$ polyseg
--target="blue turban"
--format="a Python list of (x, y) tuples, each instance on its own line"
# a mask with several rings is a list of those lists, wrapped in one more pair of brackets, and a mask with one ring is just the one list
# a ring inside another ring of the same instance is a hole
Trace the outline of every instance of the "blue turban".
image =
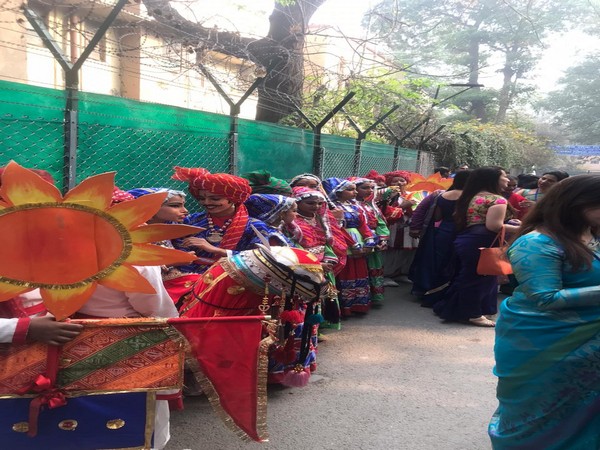
[(246, 200), (245, 205), (248, 211), (249, 216), (260, 220), (268, 224), (272, 222), (277, 218), (279, 214), (288, 210), (296, 203), (294, 198), (273, 194), (253, 194)]

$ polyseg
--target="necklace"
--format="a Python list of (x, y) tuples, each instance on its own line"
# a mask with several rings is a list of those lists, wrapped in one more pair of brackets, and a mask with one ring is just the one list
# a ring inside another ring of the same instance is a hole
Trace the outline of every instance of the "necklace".
[(316, 216), (308, 217), (301, 214), (298, 214), (298, 216), (304, 220), (304, 221), (313, 226), (316, 226), (317, 224), (316, 220)]
[(211, 217), (207, 214), (208, 226), (208, 234), (206, 238), (207, 241), (212, 244), (219, 244), (222, 240), (225, 233), (228, 227), (232, 222), (233, 219), (231, 218), (226, 221), (225, 222), (222, 227), (215, 226), (213, 222)]

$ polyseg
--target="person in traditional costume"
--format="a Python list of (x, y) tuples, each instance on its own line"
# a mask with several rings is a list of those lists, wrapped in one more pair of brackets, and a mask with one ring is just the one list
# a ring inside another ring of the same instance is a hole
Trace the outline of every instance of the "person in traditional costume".
[(269, 228), (261, 221), (249, 217), (247, 209), (244, 203), (251, 194), (251, 189), (247, 179), (223, 173), (213, 174), (202, 168), (189, 168), (175, 167), (174, 179), (189, 182), (188, 188), (192, 196), (198, 200), (204, 211), (191, 214), (184, 219), (183, 223), (203, 228), (202, 231), (193, 236), (173, 241), (174, 248), (185, 251), (194, 251), (199, 259), (194, 263), (177, 267), (184, 273), (202, 274), (215, 262), (222, 257), (227, 256), (229, 252), (236, 252), (253, 248), (260, 240), (253, 228), (264, 236), (268, 236)]
[(512, 219), (512, 212), (507, 206), (507, 201), (500, 194), (507, 184), (508, 179), (504, 170), (498, 167), (484, 167), (473, 170), (468, 178), (462, 194), (457, 201), (454, 214), (457, 232), (454, 242), (454, 249), (457, 259), (457, 269), (441, 299), (433, 305), (434, 312), (441, 318), (448, 322), (465, 322), (472, 325), (486, 327), (492, 327), (496, 324), (486, 316), (494, 316), (497, 312), (498, 281), (496, 276), (478, 275), (477, 268), (481, 248), (491, 246), (503, 227), (508, 234), (518, 231), (520, 221)]
[(368, 312), (371, 304), (367, 260), (367, 255), (374, 250), (376, 243), (376, 237), (367, 224), (367, 219), (363, 211), (356, 203), (356, 185), (348, 180), (333, 177), (324, 180), (323, 185), (330, 199), (344, 214), (341, 224), (346, 231), (351, 237), (353, 242), (348, 251), (348, 258), (345, 266), (336, 277), (342, 316), (350, 316), (353, 312), (362, 313)]
[(356, 184), (357, 194), (356, 203), (363, 211), (367, 219), (367, 224), (376, 237), (376, 245), (373, 252), (369, 253), (367, 257), (367, 262), (369, 273), (369, 280), (371, 299), (372, 304), (377, 306), (381, 305), (384, 299), (384, 289), (383, 258), (381, 252), (386, 250), (390, 232), (383, 215), (374, 201), (375, 189), (375, 182), (367, 178), (361, 178), (357, 177), (348, 179)]
[(353, 243), (349, 235), (340, 228), (336, 220), (328, 209), (326, 196), (320, 191), (304, 187), (294, 187), (294, 193), (298, 206), (298, 212), (297, 217), (293, 224), (287, 227), (288, 233), (291, 239), (302, 248), (314, 254), (321, 262), (326, 277), (329, 283), (327, 290), (327, 294), (323, 297), (322, 312), (325, 319), (324, 326), (330, 326), (340, 330), (340, 308), (336, 286), (335, 275), (341, 271), (347, 262), (347, 250), (349, 243)]
[(284, 226), (293, 224), (296, 214), (297, 206), (294, 198), (279, 195), (269, 194), (252, 194), (245, 203), (249, 216), (260, 220), (265, 223), (269, 231), (267, 237), (271, 245), (281, 245), (288, 246), (293, 244), (282, 230)]
[[(161, 207), (157, 212), (147, 223), (151, 224), (156, 223), (182, 223), (188, 214), (185, 204), (186, 194), (182, 191), (159, 187), (161, 188), (136, 188), (128, 191), (132, 198), (138, 198), (148, 194), (165, 192), (167, 195)], [(185, 295), (189, 294), (194, 283), (200, 274), (196, 273), (184, 272), (177, 265), (161, 266), (163, 283), (167, 291), (176, 305), (180, 302)], [(157, 244), (167, 248), (174, 248), (170, 240), (157, 242)]]
[(578, 175), (562, 181), (549, 190), (525, 217), (521, 229), (507, 252), (518, 284), (511, 296), (501, 303), (496, 327), (494, 374), (499, 378), (496, 393), (499, 404), (487, 429), (495, 450), (522, 449), (600, 449), (600, 361), (598, 350), (600, 346), (600, 212), (600, 175)]
[(252, 189), (252, 194), (270, 194), (286, 196), (292, 196), (292, 188), (288, 182), (282, 179), (274, 177), (267, 170), (260, 170), (245, 174), (243, 177), (249, 180), (249, 183)]
[[(407, 277), (419, 240), (410, 236), (409, 231), (410, 221), (415, 204), (414, 200), (408, 199), (410, 193), (406, 189), (407, 184), (411, 182), (412, 176), (411, 172), (399, 170), (383, 174), (386, 181), (387, 189), (383, 190), (381, 195), (382, 211), (390, 229), (390, 238), (388, 242), (388, 250), (383, 252), (385, 277), (390, 280), (397, 279), (404, 282), (409, 282)], [(392, 286), (396, 283), (388, 283)]]
[(454, 274), (456, 263), (454, 251), (454, 240), (456, 236), (456, 230), (454, 218), (455, 207), (470, 174), (469, 170), (458, 172), (453, 179), (453, 183), (447, 191), (440, 190), (431, 193), (417, 206), (412, 216), (410, 227), (411, 236), (419, 238), (419, 245), (409, 271), (409, 278), (413, 283), (411, 293), (419, 298), (423, 307), (431, 307), (440, 299)]

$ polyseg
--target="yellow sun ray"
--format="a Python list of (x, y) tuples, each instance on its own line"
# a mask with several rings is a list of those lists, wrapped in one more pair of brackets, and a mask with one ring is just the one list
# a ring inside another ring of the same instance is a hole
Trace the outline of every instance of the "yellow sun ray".
[(156, 293), (154, 287), (149, 283), (147, 279), (140, 274), (137, 269), (127, 264), (123, 264), (116, 269), (113, 273), (99, 280), (99, 284), (114, 289), (127, 292), (138, 292), (150, 294)]
[(14, 297), (30, 291), (35, 288), (20, 286), (3, 282), (0, 282), (0, 302), (8, 300)]
[(96, 282), (91, 282), (80, 287), (70, 288), (66, 288), (59, 286), (55, 288), (41, 288), (40, 291), (43, 301), (48, 311), (54, 315), (57, 320), (62, 320), (72, 315), (82, 307), (95, 291), (97, 284)]
[(115, 172), (109, 172), (88, 178), (71, 190), (66, 194), (63, 201), (69, 203), (74, 203), (87, 206), (93, 208), (104, 210), (110, 206), (114, 185), (114, 180)]
[(130, 229), (138, 226), (150, 219), (160, 208), (168, 194), (166, 191), (161, 193), (149, 194), (142, 196), (137, 199), (120, 203), (113, 206), (107, 212), (121, 222), (126, 228)]
[(126, 260), (127, 263), (135, 265), (165, 265), (181, 263), (188, 263), (197, 259), (196, 256), (182, 251), (166, 248), (152, 244), (137, 244), (133, 246), (130, 256)]
[(166, 224), (152, 224), (148, 225), (143, 225), (135, 229), (130, 231), (131, 239), (134, 244), (141, 243), (147, 243), (156, 242), (173, 239), (180, 237), (196, 234), (204, 230), (203, 228), (186, 225)]
[(29, 170), (24, 168), (13, 161), (11, 161), (6, 167), (2, 175), (2, 185), (0, 188), (0, 196), (8, 205), (17, 206), (35, 203), (54, 202), (62, 202), (62, 195), (58, 189), (35, 173)]

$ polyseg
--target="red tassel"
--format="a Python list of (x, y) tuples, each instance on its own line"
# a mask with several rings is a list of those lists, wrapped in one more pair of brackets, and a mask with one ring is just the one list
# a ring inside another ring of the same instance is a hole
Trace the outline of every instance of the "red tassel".
[(310, 371), (305, 370), (302, 365), (298, 364), (291, 370), (285, 374), (281, 382), (282, 385), (290, 387), (304, 387), (308, 384), (310, 377)]
[(281, 313), (280, 318), (281, 322), (284, 323), (288, 322), (292, 324), (296, 324), (301, 323), (304, 321), (304, 315), (301, 311), (295, 310), (286, 310)]

